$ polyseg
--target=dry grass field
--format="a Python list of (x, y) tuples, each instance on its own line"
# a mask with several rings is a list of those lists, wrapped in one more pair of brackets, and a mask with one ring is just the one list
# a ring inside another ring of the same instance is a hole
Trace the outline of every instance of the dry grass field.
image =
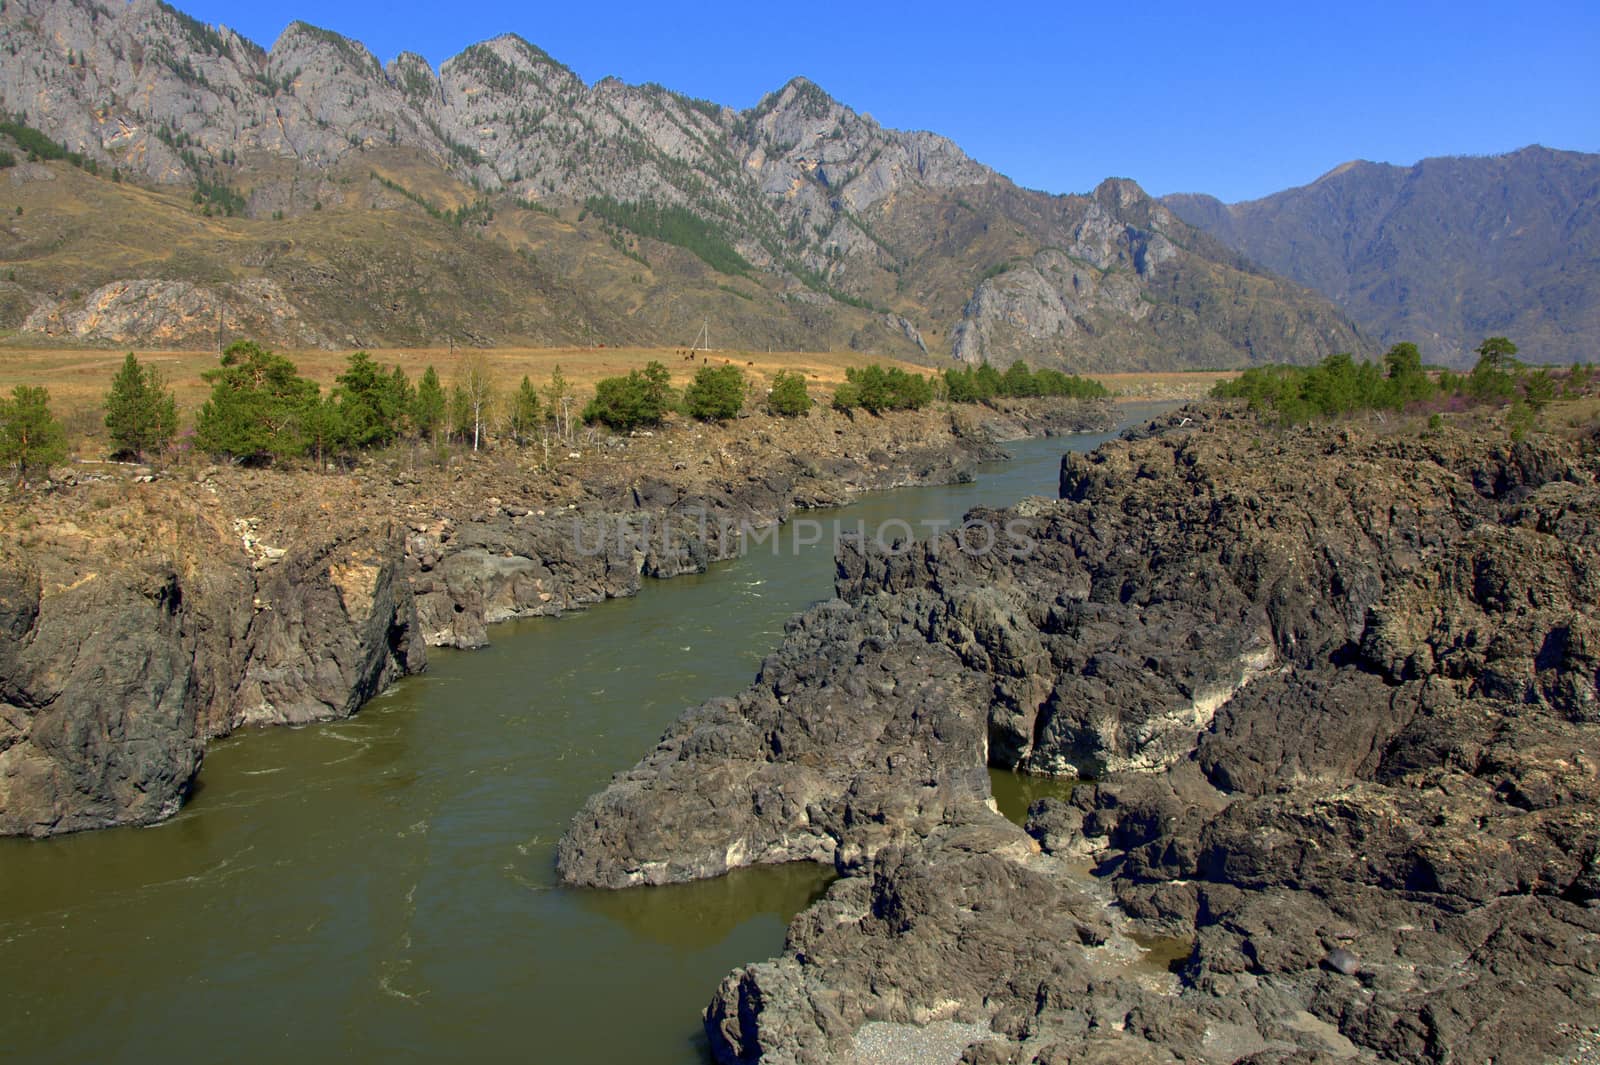
[[(556, 366), (580, 392), (591, 390), (600, 378), (625, 374), (656, 359), (669, 367), (676, 384), (686, 383), (700, 365), (736, 364), (756, 381), (768, 381), (781, 370), (799, 371), (824, 392), (845, 379), (846, 369), (876, 363), (897, 365), (914, 372), (929, 373), (928, 367), (856, 353), (701, 351), (688, 358), (688, 349), (604, 347), (457, 349), (438, 348), (372, 349), (368, 353), (384, 367), (401, 366), (414, 382), (431, 364), (447, 387), (468, 358), (484, 354), (499, 387), (512, 388), (527, 374), (537, 385), (546, 383)], [(0, 348), (0, 392), (8, 393), (16, 384), (41, 385), (50, 389), (53, 409), (63, 415), (99, 405), (125, 356), (126, 349), (70, 349)], [(158, 367), (184, 410), (197, 408), (210, 392), (201, 375), (218, 364), (215, 352), (134, 350), (140, 361)], [(349, 351), (284, 351), (306, 376), (329, 388), (346, 365)]]
[[(924, 374), (933, 372), (926, 366), (856, 352), (757, 352), (734, 350), (705, 350), (690, 354), (688, 349), (615, 347), (507, 348), (483, 350), (498, 384), (510, 389), (526, 374), (538, 385), (546, 382), (557, 365), (580, 392), (590, 390), (600, 378), (625, 374), (655, 359), (666, 365), (679, 385), (686, 382), (699, 365), (736, 364), (757, 382), (768, 382), (781, 370), (800, 372), (825, 393), (844, 380), (847, 369), (877, 362)], [(99, 405), (125, 355), (124, 349), (0, 347), (0, 392), (8, 393), (16, 384), (41, 385), (50, 389), (53, 408), (64, 416)], [(1119, 395), (1131, 399), (1198, 398), (1218, 381), (1235, 375), (1227, 372), (1089, 374)], [(214, 352), (134, 350), (140, 361), (159, 367), (183, 409), (197, 409), (209, 392), (201, 374), (218, 363)], [(371, 349), (372, 358), (386, 366), (401, 365), (414, 382), (431, 364), (447, 386), (467, 359), (479, 353), (475, 348), (435, 348)], [(304, 375), (329, 388), (344, 367), (350, 351), (285, 351)]]
[(1128, 400), (1186, 400), (1204, 398), (1218, 382), (1238, 377), (1238, 371), (1197, 371), (1193, 372), (1154, 372), (1100, 373), (1087, 375), (1099, 381), (1119, 397)]
[[(780, 370), (804, 373), (815, 394), (825, 396), (844, 379), (847, 369), (876, 362), (927, 375), (929, 367), (855, 352), (781, 352), (714, 350), (689, 353), (688, 349), (615, 347), (499, 348), (489, 350), (434, 348), (371, 349), (372, 358), (387, 367), (401, 365), (414, 383), (431, 364), (447, 388), (469, 357), (486, 356), (499, 389), (513, 390), (524, 375), (542, 387), (557, 366), (582, 396), (600, 379), (642, 368), (653, 359), (668, 366), (676, 385), (686, 384), (699, 365), (737, 365), (759, 386), (767, 385)], [(0, 347), (0, 395), (20, 384), (48, 387), (53, 410), (65, 423), (75, 444), (93, 451), (91, 441), (103, 434), (101, 407), (112, 378), (126, 354), (126, 349)], [(140, 361), (158, 367), (177, 397), (182, 422), (188, 423), (210, 392), (201, 375), (218, 364), (215, 352), (135, 350)], [(1121, 397), (1132, 400), (1199, 398), (1228, 373), (1126, 373), (1092, 375)], [(285, 352), (305, 375), (327, 388), (344, 368), (349, 351), (304, 350)]]

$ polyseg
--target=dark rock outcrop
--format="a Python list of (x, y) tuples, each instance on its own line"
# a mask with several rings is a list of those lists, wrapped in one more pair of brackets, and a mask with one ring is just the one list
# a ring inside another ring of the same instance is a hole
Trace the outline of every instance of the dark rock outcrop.
[[(952, 1020), (989, 1027), (965, 1061), (1566, 1061), (1593, 1045), (1600, 1022), (1600, 734), (1596, 733), (1600, 575), (1600, 448), (1592, 438), (1504, 445), (1462, 433), (1336, 426), (1280, 431), (1228, 411), (1190, 411), (1123, 443), (1064, 460), (1061, 501), (970, 516), (1009, 549), (970, 550), (955, 536), (900, 552), (846, 551), (839, 560), (838, 599), (799, 618), (750, 691), (687, 714), (646, 759), (588, 804), (558, 848), (560, 872), (571, 881), (612, 886), (705, 876), (751, 861), (831, 860), (846, 877), (792, 926), (784, 957), (730, 976), (707, 1011), (707, 1032), (725, 1061), (845, 1061), (864, 1026)], [(1029, 826), (1046, 857), (1003, 842), (1000, 818), (983, 810), (981, 763), (1094, 777), (1067, 802), (1038, 803)], [(1105, 965), (1123, 932), (1191, 943), (1171, 984)], [(1095, 920), (1061, 896), (1100, 891), (1119, 904)], [(967, 831), (996, 834), (982, 845), (949, 843)]]
[(257, 570), (240, 550), (215, 537), (153, 564), (114, 559), (44, 593), (38, 566), (27, 557), (7, 558), (0, 580), (0, 833), (39, 835), (162, 819), (176, 810), (198, 770), (207, 740), (245, 724), (303, 723), (348, 715), (389, 683), (426, 663), (412, 599), (404, 583), (400, 539), (382, 535), (354, 540), (335, 539), (284, 555), (275, 565)]
[(1109, 429), (1117, 417), (1107, 403), (1024, 402), (960, 412), (943, 424), (922, 427), (909, 439), (866, 423), (847, 430), (861, 450), (817, 456), (788, 452), (774, 455), (754, 469), (705, 482), (656, 472), (590, 484), (582, 501), (564, 508), (514, 514), (503, 509), (413, 529), (407, 547), (423, 630), (430, 644), (477, 648), (487, 642), (487, 625), (517, 617), (550, 616), (605, 599), (635, 595), (643, 578), (666, 578), (704, 571), (710, 563), (738, 556), (745, 534), (787, 521), (796, 508), (841, 505), (863, 492), (971, 480), (978, 463), (1006, 457), (997, 441)]

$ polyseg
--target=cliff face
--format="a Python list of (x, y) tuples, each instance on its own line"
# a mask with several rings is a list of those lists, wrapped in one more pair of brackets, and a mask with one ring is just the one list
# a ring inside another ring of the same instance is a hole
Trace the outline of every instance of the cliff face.
[(1600, 239), (1595, 220), (1600, 216), (1600, 155), (1532, 147), (1498, 156), (1426, 159), (1409, 168), (1361, 161), (1344, 164), (1309, 185), (1231, 206), (1204, 195), (1168, 196), (1161, 201), (1179, 216), (1263, 266), (1330, 297), (1381, 344), (1414, 341), (1431, 361), (1470, 364), (1472, 350), (1486, 335), (1512, 336), (1532, 361), (1591, 361), (1595, 355), (1592, 338), (1600, 321), (1600, 278), (1592, 269)]
[(800, 420), (751, 417), (729, 427), (682, 428), (613, 445), (573, 473), (536, 471), (528, 455), (479, 460), (457, 470), (372, 469), (341, 477), (302, 472), (206, 470), (197, 479), (62, 472), (68, 482), (0, 511), (0, 833), (42, 835), (161, 819), (175, 812), (195, 778), (208, 740), (243, 726), (302, 724), (348, 716), (398, 678), (426, 667), (426, 646), (482, 647), (495, 621), (559, 613), (637, 592), (644, 578), (694, 573), (739, 551), (738, 530), (777, 524), (797, 506), (840, 504), (861, 491), (965, 479), (978, 460), (1001, 457), (996, 436), (1109, 426), (1104, 406), (1022, 404), (1013, 412), (974, 417), (926, 412), (854, 421), (828, 411)]
[[(746, 112), (611, 78), (591, 86), (536, 46), (511, 34), (472, 46), (434, 70), (410, 53), (383, 67), (360, 43), (297, 21), (266, 51), (226, 29), (207, 27), (159, 1), (18, 0), (0, 11), (0, 48), (13, 58), (0, 73), (0, 105), (109, 172), (197, 193), (161, 241), (126, 240), (105, 215), (151, 216), (165, 201), (66, 181), (45, 185), (51, 166), (16, 168), (10, 178), (38, 197), (28, 211), (60, 210), (62, 218), (17, 227), (16, 323), (49, 335), (112, 341), (213, 342), (219, 330), (255, 329), (286, 343), (412, 343), (469, 333), (479, 340), (682, 342), (710, 318), (730, 346), (851, 347), (916, 355), (1126, 369), (1314, 358), (1364, 346), (1351, 324), (1310, 292), (1262, 274), (1121, 179), (1084, 196), (1052, 196), (1021, 189), (932, 132), (889, 130), (797, 77)], [(130, 313), (125, 292), (188, 282), (194, 315), (173, 314), (176, 292), (163, 292), (159, 315)], [(618, 213), (621, 204), (680, 211), (664, 229)], [(330, 286), (361, 310), (339, 309), (318, 278), (342, 269), (367, 275)], [(425, 240), (393, 232), (395, 213), (429, 232)], [(475, 281), (458, 292), (432, 291), (463, 271)], [(531, 290), (549, 305), (531, 311), (509, 295)], [(317, 246), (336, 228), (344, 254)], [(192, 215), (240, 217), (195, 227)], [(280, 289), (288, 309), (251, 285)], [(121, 262), (91, 253), (115, 243)], [(293, 220), (329, 211), (304, 231)]]
[(139, 534), (146, 551), (121, 553), (133, 544), (93, 544), (72, 521), (33, 526), (32, 536), (54, 540), (51, 551), (21, 551), (9, 544), (0, 584), (5, 622), (0, 641), (0, 705), (5, 713), (0, 737), (0, 833), (40, 835), (161, 819), (174, 813), (198, 770), (206, 740), (242, 725), (310, 722), (348, 715), (394, 680), (426, 663), (412, 599), (404, 581), (400, 540), (380, 533), (312, 542), (257, 568), (238, 540), (224, 535), (203, 513), (165, 494), (166, 500), (145, 500), (147, 518), (159, 513), (169, 519)]
[[(965, 550), (955, 537), (898, 554), (848, 552), (840, 558), (839, 599), (803, 616), (747, 692), (688, 713), (641, 763), (589, 803), (560, 845), (560, 870), (570, 881), (610, 886), (712, 875), (739, 864), (807, 858), (832, 862), (846, 877), (792, 926), (784, 957), (733, 974), (708, 1008), (707, 1029), (723, 1061), (824, 1061), (861, 1050), (875, 1028), (957, 1022), (981, 1061), (1122, 1060), (1564, 1060), (1593, 1028), (1600, 977), (1600, 768), (1593, 763), (1600, 666), (1591, 646), (1600, 585), (1600, 466), (1593, 440), (1508, 446), (1461, 434), (1327, 427), (1280, 433), (1243, 417), (1187, 411), (1152, 435), (1065, 460), (1060, 501), (971, 516), (999, 536), (1002, 550)], [(983, 763), (1091, 776), (1068, 803), (1042, 800), (1023, 835), (988, 810)], [(1163, 936), (1189, 945), (1175, 976), (1153, 977), (1124, 938)]]

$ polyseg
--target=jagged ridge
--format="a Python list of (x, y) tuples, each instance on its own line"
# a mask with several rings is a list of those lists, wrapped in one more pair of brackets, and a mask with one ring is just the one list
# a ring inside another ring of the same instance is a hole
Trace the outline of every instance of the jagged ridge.
[(1600, 276), (1592, 267), (1600, 253), (1600, 155), (1530, 147), (1500, 156), (1425, 159), (1410, 168), (1360, 161), (1341, 165), (1308, 185), (1232, 206), (1204, 195), (1168, 196), (1162, 201), (1178, 215), (1274, 271), (1329, 296), (1380, 342), (1413, 341), (1436, 362), (1463, 363), (1485, 335), (1509, 335), (1536, 361), (1590, 361), (1596, 357), (1593, 338), (1600, 329)]
[[(436, 220), (483, 197), (461, 233), (487, 235), (554, 262), (563, 276), (595, 270), (582, 287), (625, 309), (620, 322), (545, 283), (535, 287), (555, 307), (540, 325), (488, 308), (466, 330), (479, 340), (673, 342), (689, 321), (713, 316), (733, 343), (840, 346), (1007, 361), (1017, 356), (1079, 368), (1237, 364), (1270, 359), (1302, 361), (1364, 345), (1352, 326), (1313, 295), (1255, 271), (1123, 180), (1105, 184), (1091, 196), (1052, 196), (1020, 189), (934, 133), (889, 130), (798, 77), (745, 113), (653, 86), (604, 79), (591, 87), (541, 49), (511, 34), (471, 46), (435, 70), (409, 52), (384, 67), (360, 42), (296, 21), (265, 51), (226, 28), (210, 28), (155, 0), (120, 7), (91, 0), (19, 0), (0, 11), (0, 47), (16, 59), (0, 70), (0, 104), (102, 166), (161, 186), (194, 187), (218, 207), (260, 220), (299, 217), (323, 207), (342, 212), (424, 208)], [(593, 197), (689, 210), (756, 268), (751, 289), (684, 256), (587, 216), (581, 207)], [(275, 278), (308, 323), (296, 340), (327, 343), (414, 342), (445, 335), (428, 318), (452, 316), (450, 303), (370, 313), (351, 323)], [(4, 304), (17, 325), (45, 299), (134, 280), (174, 280), (165, 252), (137, 263), (138, 275), (34, 260), (23, 222), (18, 277)], [(558, 217), (491, 218), (492, 207), (533, 203)], [(27, 327), (96, 339), (47, 315)], [(343, 296), (372, 289), (371, 279), (343, 277), (334, 286)], [(344, 234), (345, 243), (374, 241), (373, 259), (386, 257), (381, 235)], [(430, 277), (431, 265), (396, 261), (385, 269)], [(237, 270), (205, 249), (208, 270)], [(391, 185), (360, 188), (375, 171)], [(25, 183), (40, 175), (23, 166), (13, 180)], [(673, 311), (688, 289), (698, 303)]]

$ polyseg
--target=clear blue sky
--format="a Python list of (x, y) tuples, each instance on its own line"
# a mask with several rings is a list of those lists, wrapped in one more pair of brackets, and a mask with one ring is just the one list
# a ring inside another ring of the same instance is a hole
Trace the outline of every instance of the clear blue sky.
[(1429, 155), (1497, 153), (1532, 144), (1600, 152), (1600, 4), (1589, 2), (1300, 4), (1290, 0), (1261, 4), (978, 3), (897, 5), (720, 3), (673, 5), (615, 2), (515, 4), (499, 0), (446, 4), (393, 0), (262, 0), (175, 0), (188, 13), (268, 44), (296, 17), (360, 39), (385, 62), (402, 50), (417, 51), (436, 65), (475, 41), (512, 30), (540, 46), (592, 83), (610, 74), (635, 83), (651, 81), (743, 109), (799, 73), (890, 127), (928, 129), (950, 136), (972, 155), (1027, 186), (1055, 192), (1083, 192), (1108, 175), (1133, 177), (1153, 193), (1204, 191), (1235, 201), (1306, 183), (1353, 157), (1407, 164)]

